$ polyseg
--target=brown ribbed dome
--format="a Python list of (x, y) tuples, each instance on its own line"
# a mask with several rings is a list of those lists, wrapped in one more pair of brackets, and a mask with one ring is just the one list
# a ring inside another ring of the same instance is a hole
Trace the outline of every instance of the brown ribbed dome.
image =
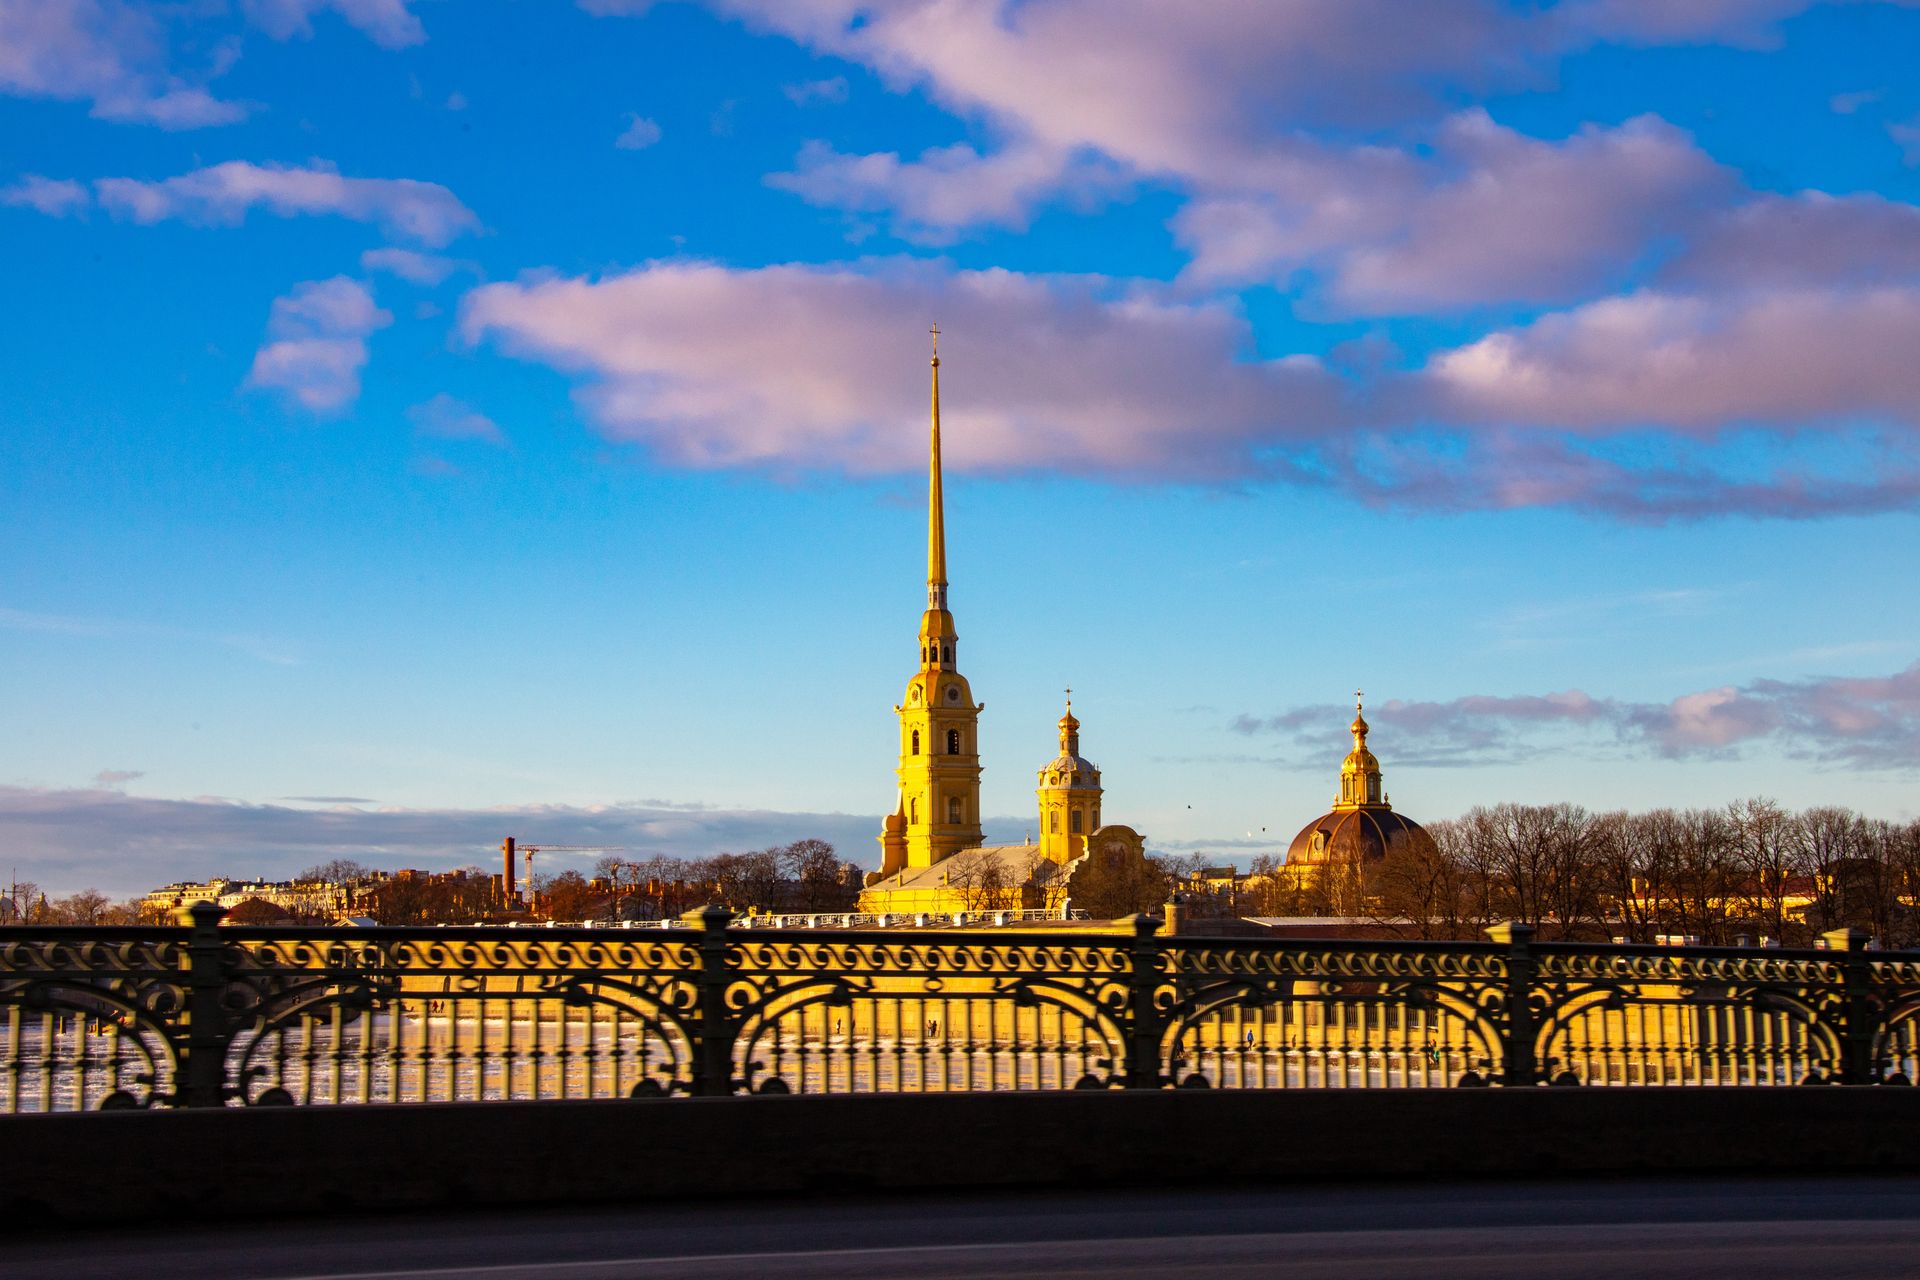
[(1285, 861), (1288, 866), (1339, 864), (1348, 865), (1381, 860), (1385, 857), (1390, 841), (1397, 835), (1425, 836), (1419, 824), (1385, 807), (1337, 808), (1305, 826), (1289, 845)]

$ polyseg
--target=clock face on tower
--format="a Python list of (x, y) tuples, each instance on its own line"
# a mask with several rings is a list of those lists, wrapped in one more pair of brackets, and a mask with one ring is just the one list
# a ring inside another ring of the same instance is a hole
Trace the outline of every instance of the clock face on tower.
[(959, 700), (959, 691), (958, 686), (950, 685), (946, 688), (945, 695), (946, 701), (950, 703), (957, 703)]

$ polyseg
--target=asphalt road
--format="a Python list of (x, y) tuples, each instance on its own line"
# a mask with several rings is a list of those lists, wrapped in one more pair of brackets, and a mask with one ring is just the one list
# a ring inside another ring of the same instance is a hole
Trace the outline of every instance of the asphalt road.
[[(1109, 1192), (762, 1201), (580, 1210), (384, 1216), (221, 1225), (212, 1211), (204, 1225), (36, 1234), (15, 1220), (0, 1246), (0, 1277), (23, 1280), (127, 1277), (208, 1280), (588, 1280), (750, 1277), (754, 1280), (855, 1277), (1352, 1277), (1543, 1277), (1549, 1280), (1590, 1277), (1920, 1277), (1920, 1179), (1725, 1180), (1698, 1179)], [(103, 1189), (102, 1220), (111, 1220), (110, 1183)]]

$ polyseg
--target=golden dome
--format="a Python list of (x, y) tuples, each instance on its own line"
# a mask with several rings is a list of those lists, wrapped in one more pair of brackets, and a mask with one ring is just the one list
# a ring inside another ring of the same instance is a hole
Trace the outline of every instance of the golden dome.
[(1287, 866), (1353, 865), (1383, 859), (1395, 841), (1427, 837), (1419, 824), (1392, 810), (1384, 792), (1379, 761), (1365, 744), (1370, 728), (1361, 711), (1360, 694), (1356, 692), (1356, 714), (1349, 728), (1355, 742), (1341, 765), (1340, 791), (1330, 811), (1303, 827), (1287, 849)]
[(1385, 808), (1338, 807), (1304, 826), (1289, 846), (1285, 860), (1287, 866), (1320, 865), (1353, 865), (1382, 860), (1395, 838), (1425, 837), (1424, 829), (1411, 819)]

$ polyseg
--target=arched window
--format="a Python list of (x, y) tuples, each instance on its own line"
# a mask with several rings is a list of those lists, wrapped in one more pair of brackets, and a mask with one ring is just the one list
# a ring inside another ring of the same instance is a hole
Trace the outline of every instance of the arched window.
[(949, 797), (948, 804), (948, 822), (953, 825), (962, 822), (961, 803), (960, 797)]
[(1050, 833), (1058, 833), (1059, 829), (1059, 813), (1056, 811), (1050, 814)]
[(1072, 833), (1081, 833), (1082, 829), (1082, 813), (1076, 809), (1070, 816), (1070, 829)]
[(911, 735), (911, 754), (916, 755), (920, 753), (921, 743), (920, 733), (916, 728)]
[(960, 738), (960, 732), (956, 729), (950, 729), (947, 734), (947, 753), (951, 755), (957, 755), (961, 753)]
[(917, 824), (919, 820), (917, 799), (909, 800), (909, 820), (910, 824)]
[(944, 657), (944, 661), (951, 663), (953, 659), (952, 647), (950, 645), (945, 647), (943, 651)]

